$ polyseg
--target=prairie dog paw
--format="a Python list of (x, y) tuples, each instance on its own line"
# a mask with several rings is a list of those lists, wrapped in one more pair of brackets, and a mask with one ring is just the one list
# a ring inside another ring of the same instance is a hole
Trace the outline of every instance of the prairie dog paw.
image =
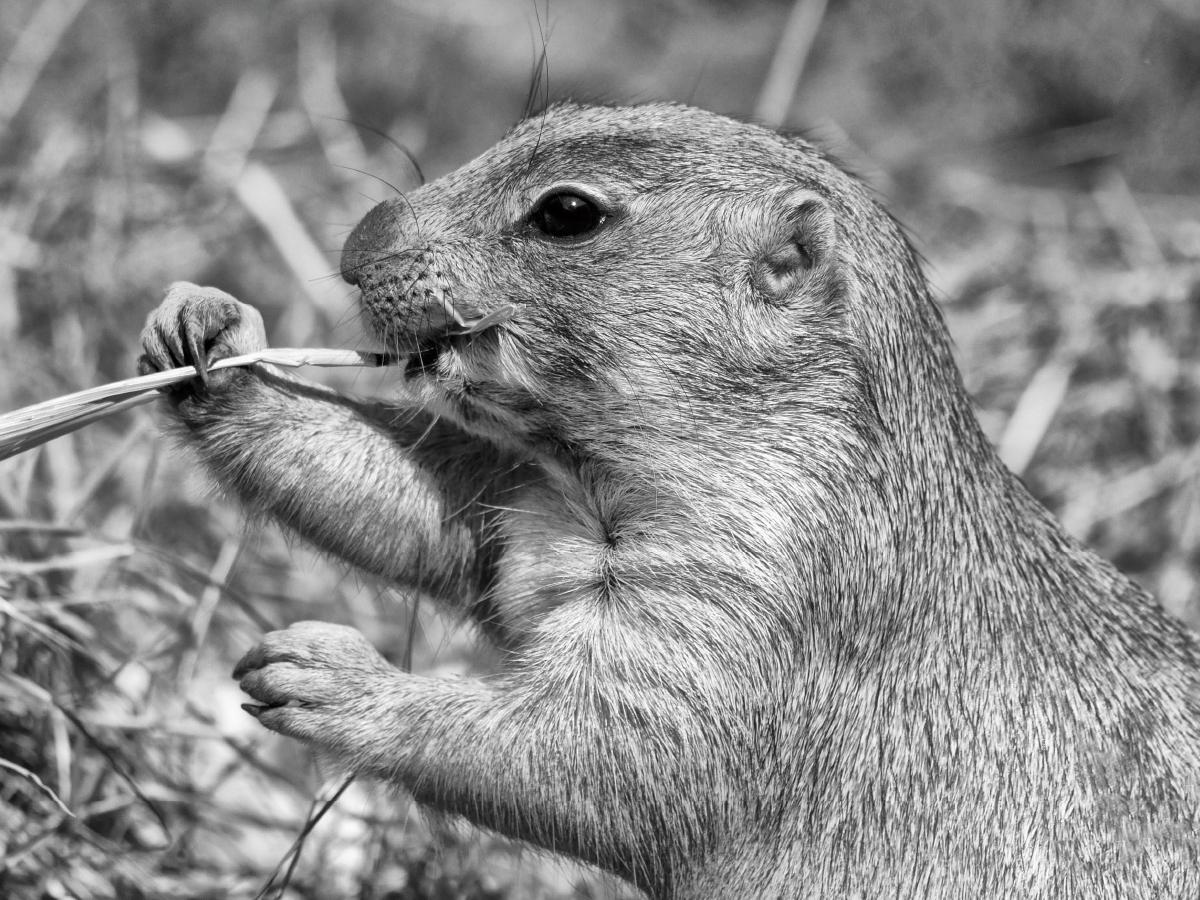
[(178, 282), (170, 286), (162, 302), (148, 317), (141, 338), (144, 353), (138, 360), (139, 375), (194, 364), (203, 383), (209, 383), (209, 365), (219, 359), (251, 353), (266, 348), (267, 342), (262, 317), (256, 309), (215, 288), (207, 288), (184, 282)]
[(294, 737), (325, 750), (341, 753), (353, 752), (353, 741), (386, 704), (384, 694), (398, 674), (360, 632), (350, 627), (312, 621), (296, 623), (286, 630), (271, 632), (238, 663), (232, 676), (240, 681), (240, 687), (256, 701), (242, 706), (268, 729)]

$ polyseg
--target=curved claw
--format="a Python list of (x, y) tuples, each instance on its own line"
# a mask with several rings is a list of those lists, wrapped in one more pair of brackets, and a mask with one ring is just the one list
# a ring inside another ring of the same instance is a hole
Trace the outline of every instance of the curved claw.
[(199, 380), (207, 387), (209, 378), (207, 354), (204, 345), (206, 336), (198, 330), (189, 327), (185, 324), (187, 343), (192, 365), (196, 368)]

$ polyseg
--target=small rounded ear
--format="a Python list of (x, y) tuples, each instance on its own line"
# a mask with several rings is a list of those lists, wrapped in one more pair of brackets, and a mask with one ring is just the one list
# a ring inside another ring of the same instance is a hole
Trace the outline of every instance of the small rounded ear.
[(764, 231), (760, 254), (754, 259), (752, 272), (755, 284), (770, 300), (781, 301), (792, 295), (797, 288), (806, 283), (813, 272), (824, 267), (831, 256), (835, 233), (832, 214), (826, 201), (814, 192), (807, 190), (797, 190), (788, 195), (781, 204), (782, 211)]

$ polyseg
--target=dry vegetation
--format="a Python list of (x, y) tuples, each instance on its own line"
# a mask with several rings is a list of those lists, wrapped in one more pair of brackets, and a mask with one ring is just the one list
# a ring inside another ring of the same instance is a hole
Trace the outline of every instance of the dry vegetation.
[[(849, 0), (829, 5), (789, 122), (810, 122), (897, 205), (927, 255), (980, 417), (1007, 460), (1072, 530), (1155, 591), (1174, 613), (1200, 627), (1200, 50), (1200, 20), (1188, 0), (970, 4)], [(487, 670), (487, 651), (416, 603), (337, 570), (268, 528), (246, 525), (156, 433), (153, 414), (140, 409), (0, 464), (0, 896), (15, 898), (255, 897), (462, 898), (618, 896), (616, 887), (451, 823), (423, 820), (406, 801), (354, 783), (330, 806), (342, 783), (292, 743), (272, 738), (241, 712), (231, 662), (265, 630), (310, 617), (358, 625), (397, 663), (418, 670)], [(373, 201), (414, 184), (413, 167), (381, 134), (407, 145), (432, 177), (472, 157), (523, 113), (541, 44), (534, 2), (316, 2), (11, 0), (0, 7), (0, 411), (131, 375), (141, 321), (171, 280), (213, 283), (264, 309), (275, 345), (356, 346), (349, 294), (333, 275), (341, 237)], [(788, 3), (566, 1), (550, 4), (550, 95), (689, 100), (727, 113), (755, 110)], [(360, 375), (350, 388), (386, 391), (384, 378)]]

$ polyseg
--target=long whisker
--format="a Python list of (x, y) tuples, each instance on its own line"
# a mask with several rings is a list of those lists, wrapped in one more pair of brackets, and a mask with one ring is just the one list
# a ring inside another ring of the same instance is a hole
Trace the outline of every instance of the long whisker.
[(327, 116), (326, 118), (352, 125), (372, 133), (381, 138), (401, 153), (417, 176), (418, 186), (423, 186), (425, 182), (425, 176), (417, 160), (410, 150), (390, 135), (378, 128), (362, 122), (338, 117)]
[(333, 164), (334, 167), (345, 170), (354, 172), (376, 180), (393, 190), (398, 196), (403, 196), (404, 192), (393, 184), (380, 176), (355, 167), (342, 164)]

